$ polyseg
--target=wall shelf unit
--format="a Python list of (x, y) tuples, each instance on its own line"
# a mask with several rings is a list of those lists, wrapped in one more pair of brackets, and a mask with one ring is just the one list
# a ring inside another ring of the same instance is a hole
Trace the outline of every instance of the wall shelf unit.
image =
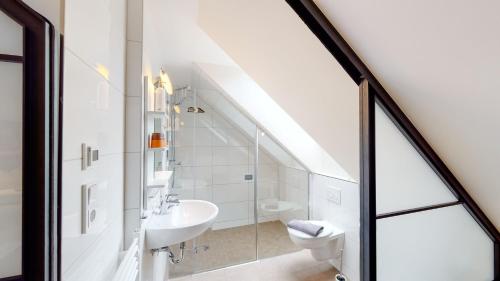
[(147, 150), (150, 151), (168, 151), (169, 149), (169, 147), (165, 147), (155, 148), (147, 147)]
[(146, 114), (149, 116), (158, 117), (162, 117), (167, 115), (167, 112), (161, 111), (146, 111)]
[[(150, 93), (151, 85), (154, 85), (155, 90), (159, 83), (154, 83), (146, 75), (144, 78), (143, 103), (143, 123), (143, 187), (142, 198), (143, 210), (148, 209), (148, 199), (155, 197), (158, 192), (169, 188), (172, 182), (174, 172), (170, 165), (173, 151), (171, 151), (169, 145), (173, 143), (172, 125), (173, 113), (172, 96), (165, 95), (165, 111), (159, 111), (155, 110), (154, 93)], [(150, 140), (152, 133), (160, 133), (165, 139), (167, 145), (164, 147), (150, 147), (151, 140)]]

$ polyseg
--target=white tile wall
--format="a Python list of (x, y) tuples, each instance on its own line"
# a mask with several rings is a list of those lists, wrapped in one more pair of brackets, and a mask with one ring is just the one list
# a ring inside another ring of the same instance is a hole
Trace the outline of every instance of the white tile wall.
[(189, 147), (183, 146), (185, 147), (180, 147), (176, 148), (176, 154), (177, 160), (181, 162), (183, 166), (210, 166), (212, 163), (212, 150), (210, 146), (193, 146)]
[[(82, 185), (90, 183), (102, 183), (106, 184), (105, 209), (108, 222), (118, 218), (122, 215), (123, 203), (123, 154), (116, 154), (112, 155), (103, 155), (95, 165), (85, 171), (81, 171), (81, 161), (77, 160), (65, 161), (63, 168), (63, 185), (64, 189), (62, 201), (63, 201), (63, 238), (70, 237), (80, 237), (86, 235), (81, 235), (81, 219), (82, 215), (81, 210), (81, 199)], [(63, 264), (68, 259), (64, 258)], [(65, 250), (63, 247), (63, 254)]]
[(81, 144), (84, 142), (99, 149), (101, 155), (105, 154), (122, 153), (124, 148), (123, 145), (123, 138), (124, 130), (123, 126), (124, 110), (124, 98), (123, 93), (110, 86), (109, 82), (94, 70), (89, 67), (82, 59), (78, 57), (72, 52), (65, 49), (64, 88), (64, 109), (63, 116), (64, 120), (63, 137), (63, 152), (64, 160), (72, 160), (81, 158)]
[[(135, 79), (126, 79), (126, 95), (128, 96), (141, 97), (143, 89), (142, 88), (142, 83), (141, 79), (142, 75), (142, 43), (134, 41), (127, 41), (127, 45), (126, 56), (127, 77), (135, 77)], [(131, 0), (128, 2), (132, 2)]]
[[(251, 200), (249, 197), (249, 184), (245, 183), (241, 183), (237, 184), (213, 185), (213, 202), (216, 203), (235, 202), (239, 202)], [(253, 191), (253, 184), (252, 189)]]
[[(125, 70), (126, 6), (126, 0), (119, 0), (115, 1), (89, 0), (84, 1), (76, 0), (67, 0), (65, 3), (65, 46), (80, 57), (89, 67), (97, 70), (98, 68), (107, 73), (107, 78), (111, 86), (115, 87), (119, 92), (124, 93)], [(69, 92), (64, 91), (65, 95)]]
[(137, 209), (126, 209), (124, 213), (124, 233), (130, 235), (125, 235), (124, 240), (125, 238), (125, 245), (130, 245), (136, 235), (136, 232), (140, 227), (141, 220), (137, 218), (140, 218), (141, 213), (139, 208), (135, 208)]
[(212, 151), (213, 155), (213, 165), (225, 166), (226, 165), (245, 165), (249, 163), (249, 157), (248, 155), (249, 147), (245, 147), (241, 146), (242, 147), (214, 147)]
[(126, 120), (125, 140), (126, 152), (134, 152), (138, 153), (141, 151), (142, 129), (141, 131), (142, 125), (141, 119), (142, 109), (142, 101), (140, 97), (130, 96), (126, 96), (126, 112), (125, 116)]
[(230, 221), (235, 220), (239, 220), (248, 219), (249, 206), (247, 201), (242, 201), (244, 202), (235, 202), (221, 203), (217, 204), (219, 208), (219, 214), (217, 219), (215, 220), (218, 222)]
[(125, 155), (125, 196), (125, 210), (132, 209), (136, 209), (140, 208), (141, 192), (140, 188), (141, 184), (140, 170), (141, 168), (141, 153), (127, 152)]
[(74, 263), (62, 273), (62, 280), (83, 281), (93, 280), (98, 281), (109, 281), (113, 275), (118, 264), (118, 254), (122, 247), (122, 238), (123, 234), (121, 221), (117, 221), (114, 222), (99, 235), (94, 240), (79, 256), (77, 262)]
[(233, 165), (231, 166), (212, 166), (213, 174), (213, 184), (226, 184), (239, 183), (244, 182), (244, 174), (253, 174), (253, 166), (245, 165)]
[[(311, 201), (311, 218), (317, 220), (326, 220), (345, 231), (345, 244), (344, 251), (343, 270), (349, 280), (356, 281), (360, 281), (359, 264), (359, 249), (360, 245), (359, 230), (359, 214), (360, 210), (359, 201), (359, 184), (319, 175), (312, 174), (310, 183)], [(340, 190), (341, 197), (341, 201), (340, 205), (328, 200), (328, 194), (330, 189)], [(338, 260), (334, 262), (338, 266), (339, 262)]]
[[(63, 135), (63, 158), (62, 179), (63, 183), (62, 254), (62, 273), (64, 281), (91, 280), (99, 281), (110, 280), (117, 266), (119, 252), (122, 248), (123, 241), (124, 175), (124, 100), (125, 46), (125, 14), (126, 0), (107, 1), (93, 0), (86, 1), (69, 0), (65, 1), (65, 43)], [(95, 234), (81, 234), (81, 186), (88, 183), (106, 183), (106, 192), (99, 204), (105, 206), (106, 222), (103, 228)], [(85, 171), (81, 170), (81, 143), (86, 143), (101, 150), (99, 159), (94, 166)]]
[(294, 210), (280, 213), (279, 218), (284, 224), (288, 223), (292, 219), (308, 219), (309, 213), (309, 193), (308, 172), (301, 170), (281, 165), (279, 167), (279, 200), (288, 201), (298, 205)]
[(206, 200), (212, 202), (213, 202), (213, 197), (214, 197), (213, 193), (212, 188), (211, 186), (205, 186), (201, 187), (199, 186), (195, 186), (195, 187), (193, 190), (193, 198), (195, 199), (202, 200)]
[(125, 136), (125, 150), (126, 154), (125, 171), (125, 201), (124, 238), (125, 240), (124, 247), (128, 248), (130, 244), (137, 235), (134, 231), (140, 226), (141, 208), (141, 191), (142, 182), (141, 173), (142, 167), (143, 123), (143, 97), (143, 26), (143, 0), (127, 0), (127, 21), (126, 42), (127, 46), (126, 53), (126, 105)]

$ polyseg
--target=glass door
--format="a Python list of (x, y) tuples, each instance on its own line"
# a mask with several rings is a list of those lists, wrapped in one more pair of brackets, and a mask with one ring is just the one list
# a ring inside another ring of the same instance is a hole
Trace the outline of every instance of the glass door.
[(308, 173), (301, 164), (297, 161), (264, 131), (259, 129), (257, 143), (257, 170), (255, 215), (258, 219), (257, 234), (258, 248), (258, 259), (273, 257), (302, 250), (292, 242), (289, 237), (286, 225), (290, 220), (294, 219), (307, 220), (309, 216), (309, 196)]
[[(239, 264), (256, 260), (256, 231), (254, 217), (254, 201), (255, 153), (256, 125), (243, 114), (214, 87), (195, 71), (193, 83), (183, 90), (175, 91), (176, 105), (174, 141), (174, 182), (172, 192), (178, 194), (181, 199), (205, 200), (214, 203), (220, 210), (212, 227), (196, 239), (187, 242), (184, 260), (178, 264), (171, 266), (169, 276), (173, 278)], [(176, 246), (173, 250), (177, 253), (180, 247)]]

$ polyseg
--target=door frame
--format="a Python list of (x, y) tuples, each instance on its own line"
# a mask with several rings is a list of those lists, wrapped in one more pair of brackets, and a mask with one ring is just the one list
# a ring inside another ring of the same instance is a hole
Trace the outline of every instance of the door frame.
[(42, 280), (46, 281), (59, 280), (60, 250), (60, 175), (61, 132), (58, 121), (61, 119), (59, 89), (61, 84), (57, 83), (60, 67), (58, 54), (60, 49), (59, 38), (55, 36), (55, 28), (48, 20), (20, 0), (0, 1), (0, 10), (23, 27), (23, 56), (17, 56), (1, 55), (0, 60), (7, 63), (23, 63), (22, 161), (22, 275), (4, 278), (0, 280), (18, 280), (29, 281)]
[[(360, 265), (361, 281), (376, 281), (376, 222), (377, 216), (375, 210), (376, 203), (375, 156), (375, 134), (374, 113), (375, 103), (379, 105), (402, 133), (457, 198), (457, 201), (450, 204), (461, 204), (485, 232), (493, 242), (494, 262), (494, 280), (500, 280), (500, 233), (492, 222), (481, 209), (459, 181), (396, 103), (375, 76), (354, 51), (316, 4), (314, 0), (285, 0), (296, 13), (360, 88), (360, 203), (360, 238), (361, 242)], [(406, 210), (397, 214), (385, 214), (392, 216), (412, 212), (422, 211), (423, 208), (415, 210)], [(443, 204), (436, 206), (428, 206), (423, 209), (431, 209), (445, 207)]]

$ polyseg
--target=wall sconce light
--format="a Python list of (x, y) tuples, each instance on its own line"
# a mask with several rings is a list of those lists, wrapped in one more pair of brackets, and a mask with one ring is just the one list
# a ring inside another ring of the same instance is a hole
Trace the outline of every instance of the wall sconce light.
[(167, 73), (161, 68), (160, 70), (160, 74), (159, 79), (156, 86), (159, 88), (163, 88), (166, 92), (169, 95), (173, 95), (173, 86), (171, 81)]

